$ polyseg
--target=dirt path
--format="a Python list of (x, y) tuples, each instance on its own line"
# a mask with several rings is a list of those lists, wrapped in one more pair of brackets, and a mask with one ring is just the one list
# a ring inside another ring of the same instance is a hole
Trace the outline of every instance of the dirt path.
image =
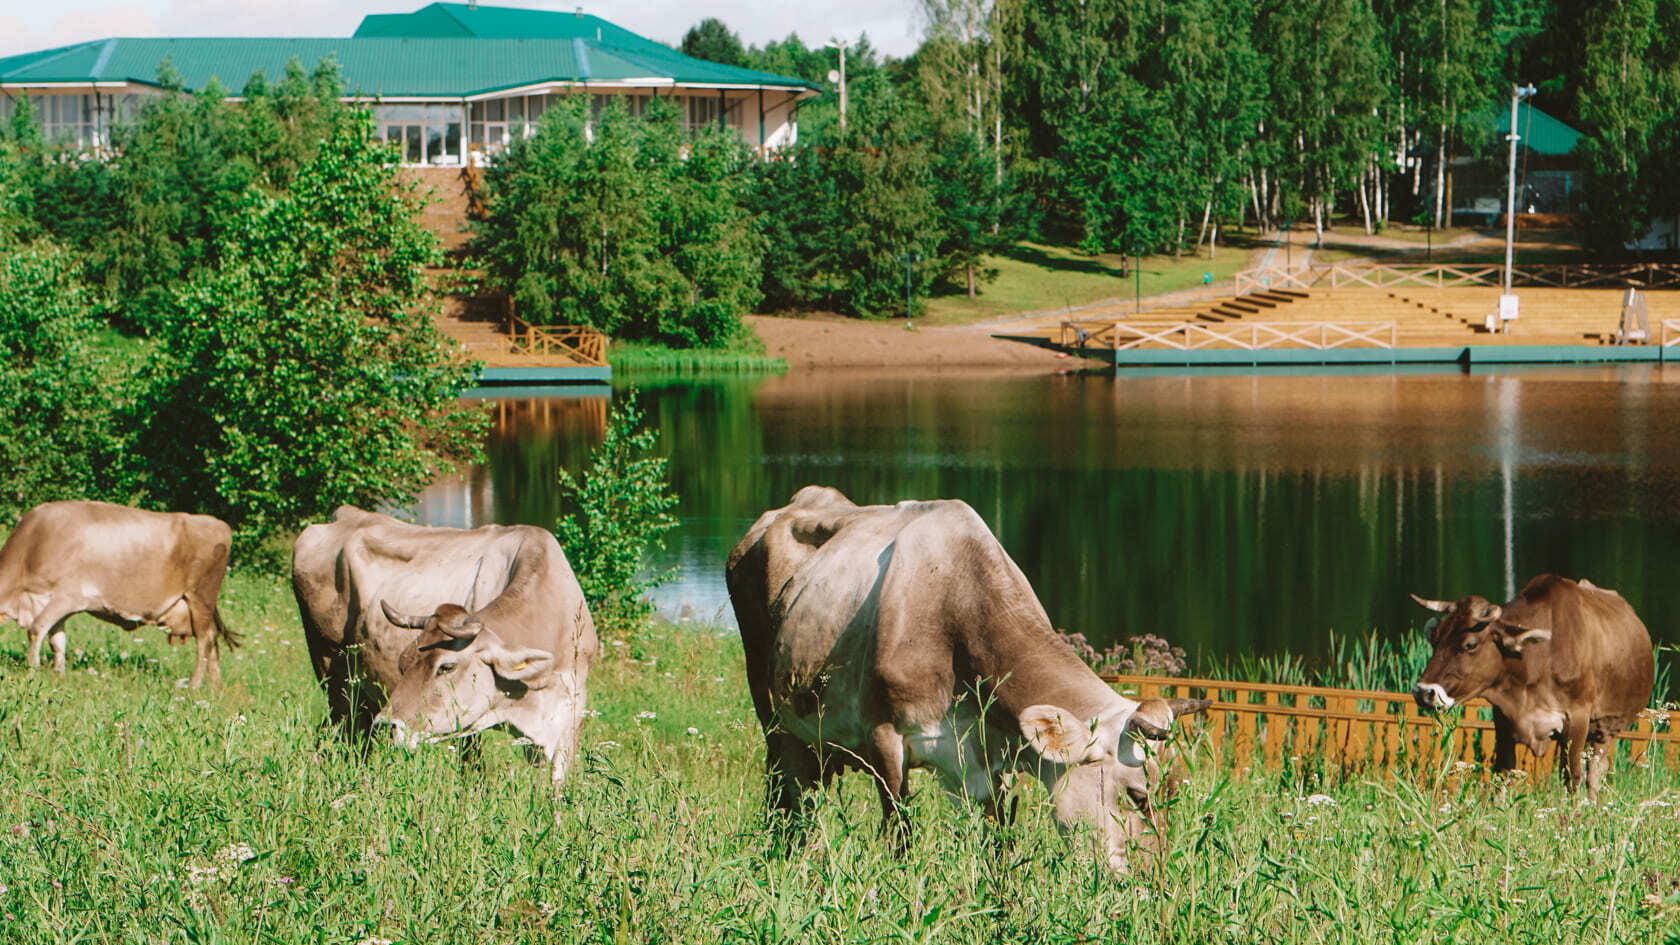
[(1084, 367), (1082, 360), (1023, 343), (1000, 340), (971, 326), (941, 326), (907, 330), (903, 321), (872, 322), (834, 316), (815, 315), (801, 318), (749, 316), (744, 320), (765, 342), (768, 354), (787, 359), (791, 370), (841, 368), (884, 367), (937, 371), (985, 369), (1003, 371), (1048, 372)]

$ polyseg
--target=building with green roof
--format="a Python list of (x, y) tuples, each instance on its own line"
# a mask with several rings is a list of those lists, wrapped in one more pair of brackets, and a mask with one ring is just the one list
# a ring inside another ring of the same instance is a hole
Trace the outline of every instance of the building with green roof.
[[(1522, 101), (1517, 116), (1518, 151), (1516, 203), (1519, 213), (1563, 216), (1580, 212), (1582, 197), (1581, 171), (1574, 150), (1581, 133), (1526, 101)], [(1478, 221), (1489, 225), (1505, 213), (1509, 172), (1506, 142), (1512, 128), (1508, 101), (1496, 103), (1475, 117), (1493, 144), (1481, 158), (1466, 156), (1455, 159), (1452, 168), (1451, 203), (1453, 218), (1460, 222)]]
[(408, 165), (461, 165), (473, 152), (492, 152), (564, 96), (588, 95), (595, 113), (615, 96), (636, 115), (655, 97), (674, 102), (688, 127), (716, 124), (736, 130), (751, 147), (766, 151), (788, 146), (797, 139), (797, 104), (819, 90), (803, 80), (695, 59), (589, 14), (434, 2), (411, 13), (368, 15), (350, 38), (107, 38), (0, 59), (0, 119), (8, 118), (20, 97), (32, 102), (48, 136), (68, 146), (96, 148), (108, 142), (111, 125), (132, 119), (143, 96), (160, 92), (159, 66), (167, 60), (188, 90), (202, 89), (214, 79), (229, 89), (241, 89), (254, 72), (279, 77), (294, 58), (307, 68), (329, 57), (339, 65), (351, 100), (370, 102), (382, 136), (400, 146)]

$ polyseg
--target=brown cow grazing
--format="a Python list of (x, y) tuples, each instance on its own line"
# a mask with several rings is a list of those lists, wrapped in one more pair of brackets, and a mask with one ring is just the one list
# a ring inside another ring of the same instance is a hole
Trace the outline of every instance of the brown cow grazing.
[(312, 662), (328, 695), (333, 719), (361, 732), (376, 728), (407, 745), (467, 736), (501, 724), (518, 731), (546, 754), (557, 787), (571, 765), (585, 708), (587, 676), (599, 646), (583, 593), (559, 545), (549, 531), (529, 526), (487, 526), (474, 530), (422, 527), (347, 506), (336, 511), (334, 522), (306, 527), (294, 545), (293, 582)]
[(1481, 695), (1492, 704), (1496, 731), (1496, 771), (1515, 768), (1515, 743), (1519, 741), (1539, 756), (1553, 740), (1563, 743), (1558, 766), (1570, 788), (1578, 787), (1585, 773), (1589, 795), (1596, 796), (1617, 734), (1632, 724), (1651, 698), (1655, 669), (1652, 645), (1646, 627), (1619, 593), (1544, 573), (1530, 581), (1516, 598), (1500, 607), (1474, 594), (1453, 603), (1412, 596), (1422, 605), (1443, 615), (1429, 622), (1434, 653), (1413, 691), (1421, 708), (1438, 711)]
[(1059, 825), (1094, 830), (1100, 853), (1114, 872), (1125, 872), (1132, 843), (1155, 844), (1162, 775), (1145, 742), (1168, 737), (1174, 716), (1206, 708), (1206, 700), (1131, 701), (1104, 684), (1057, 634), (1024, 576), (975, 512), (962, 501), (905, 502), (894, 506), (856, 506), (835, 489), (811, 486), (798, 491), (788, 506), (762, 514), (728, 557), (727, 580), (743, 643), (749, 687), (765, 734), (773, 805), (791, 813), (809, 789), (850, 766), (873, 774), (887, 820), (902, 832), (909, 768), (931, 768), (949, 793), (982, 803), (995, 816), (1003, 777), (1013, 768), (1038, 776), (1050, 791)]
[(151, 624), (167, 630), (171, 641), (193, 637), (197, 644), (197, 659), (189, 684), (197, 689), (207, 677), (220, 684), (218, 643), (238, 644), (223, 622), (216, 603), (227, 568), (232, 533), (226, 523), (207, 515), (154, 512), (94, 501), (64, 501), (41, 504), (23, 515), (0, 552), (0, 619), (9, 617), (26, 628), (28, 636), (28, 666), (39, 667), (43, 638), (50, 640), (55, 670), (65, 671), (67, 639), (63, 624), (73, 614), (86, 613), (127, 630)]

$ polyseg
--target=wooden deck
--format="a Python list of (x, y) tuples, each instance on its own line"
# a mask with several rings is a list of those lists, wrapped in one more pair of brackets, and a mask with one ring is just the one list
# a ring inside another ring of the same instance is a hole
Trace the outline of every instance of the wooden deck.
[(592, 328), (572, 325), (547, 326), (531, 324), (516, 316), (511, 300), (495, 296), (453, 300), (438, 319), (438, 328), (486, 366), (480, 380), (490, 383), (542, 384), (546, 383), (605, 382), (611, 377), (606, 358), (607, 336)]
[[(1297, 270), (1293, 285), (1260, 288), (1237, 295), (1131, 315), (1109, 314), (1041, 322), (1004, 336), (1116, 363), (1318, 363), (1654, 361), (1680, 358), (1680, 292), (1645, 292), (1651, 330), (1644, 340), (1622, 338), (1619, 333), (1624, 289), (1538, 286), (1517, 289), (1521, 310), (1504, 331), (1490, 329), (1490, 317), (1497, 311), (1501, 288), (1484, 280), (1499, 273), (1498, 267), (1375, 267), (1343, 270), (1328, 266), (1322, 270)], [(1577, 282), (1614, 280), (1604, 272), (1574, 272), (1567, 277)], [(1565, 278), (1561, 272), (1529, 273), (1530, 280)], [(1654, 279), (1667, 277), (1668, 269), (1636, 270)], [(1238, 284), (1255, 284), (1243, 273)]]

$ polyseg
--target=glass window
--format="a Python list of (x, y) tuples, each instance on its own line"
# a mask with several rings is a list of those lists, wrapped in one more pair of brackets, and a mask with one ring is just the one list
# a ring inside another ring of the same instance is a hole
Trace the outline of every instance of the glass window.
[(406, 146), (406, 159), (408, 163), (413, 164), (421, 163), (423, 159), (421, 129), (420, 125), (407, 125), (404, 131), (404, 139)]
[(491, 121), (505, 121), (505, 100), (490, 100), (485, 103), (486, 109), (486, 120)]
[(524, 119), (524, 100), (521, 96), (506, 100), (506, 106), (507, 120), (511, 122)]
[(487, 135), (487, 145), (492, 148), (500, 147), (503, 142), (506, 127), (498, 125), (490, 125), (486, 127)]

